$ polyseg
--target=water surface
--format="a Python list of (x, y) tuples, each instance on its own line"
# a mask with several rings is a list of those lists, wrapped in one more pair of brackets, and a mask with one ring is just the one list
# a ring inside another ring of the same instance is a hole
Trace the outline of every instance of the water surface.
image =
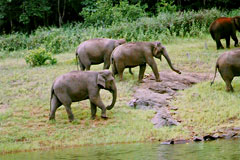
[(0, 156), (0, 160), (50, 160), (79, 160), (77, 159), (86, 160), (129, 160), (127, 159), (134, 160), (182, 160), (180, 159), (189, 160), (222, 160), (220, 159), (229, 160), (240, 160), (240, 139), (230, 140), (220, 140), (209, 142), (205, 142), (184, 144), (166, 145), (162, 145), (158, 143), (147, 143), (125, 144), (104, 145), (94, 146), (87, 146), (75, 148), (71, 148), (47, 151), (27, 152), (3, 155)]

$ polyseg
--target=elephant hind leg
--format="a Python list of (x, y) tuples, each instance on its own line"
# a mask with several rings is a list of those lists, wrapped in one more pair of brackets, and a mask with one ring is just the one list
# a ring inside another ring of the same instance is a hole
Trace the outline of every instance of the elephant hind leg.
[(74, 116), (71, 110), (71, 105), (72, 101), (70, 97), (68, 95), (64, 94), (60, 94), (58, 97), (60, 101), (61, 101), (65, 108), (68, 115), (69, 120), (71, 123), (74, 119)]
[(124, 64), (120, 62), (121, 63), (116, 63), (116, 67), (117, 65), (116, 69), (119, 76), (120, 81), (124, 80), (123, 79), (123, 73), (125, 68)]
[(50, 109), (49, 120), (55, 120), (55, 113), (58, 107), (60, 107), (62, 104), (58, 99), (56, 96), (56, 95), (53, 94), (53, 95), (51, 99), (51, 104)]
[(229, 91), (233, 92), (234, 91), (232, 86), (231, 83), (233, 79), (234, 76), (232, 72), (227, 68), (225, 69), (223, 69), (219, 70), (220, 74), (224, 81), (226, 85), (226, 91), (229, 92)]

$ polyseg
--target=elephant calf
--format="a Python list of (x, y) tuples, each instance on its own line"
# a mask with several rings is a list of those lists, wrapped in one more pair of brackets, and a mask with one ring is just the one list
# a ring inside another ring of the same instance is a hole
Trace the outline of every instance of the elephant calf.
[[(50, 107), (50, 120), (55, 119), (55, 113), (58, 107), (64, 105), (67, 112), (68, 116), (70, 122), (74, 120), (73, 114), (71, 110), (71, 103), (88, 99), (90, 100), (91, 108), (91, 116), (93, 120), (96, 116), (97, 106), (102, 110), (101, 117), (103, 118), (107, 118), (106, 113), (106, 109), (108, 110), (112, 109), (115, 104), (117, 96), (117, 90), (114, 79), (111, 72), (107, 70), (97, 72), (93, 71), (88, 71), (84, 72), (80, 71), (73, 71), (62, 75), (56, 78), (52, 86), (51, 92)], [(112, 102), (110, 106), (106, 107), (105, 106), (102, 101), (99, 93), (100, 89), (104, 89), (108, 90), (112, 93), (113, 97)]]
[(140, 66), (139, 75), (139, 82), (144, 82), (142, 81), (146, 67), (147, 63), (152, 69), (154, 73), (157, 82), (161, 82), (159, 75), (156, 63), (153, 57), (155, 57), (161, 60), (161, 55), (163, 55), (167, 61), (171, 69), (176, 72), (180, 74), (181, 74), (181, 72), (173, 67), (173, 66), (166, 50), (164, 46), (159, 42), (133, 42), (129, 43), (126, 43), (122, 45), (117, 47), (113, 52), (111, 57), (112, 71), (114, 75), (119, 73), (120, 80), (122, 80), (123, 72), (125, 68), (130, 68), (138, 66)]
[(83, 42), (77, 47), (76, 54), (76, 59), (80, 60), (79, 61), (80, 67), (82, 71), (86, 69), (86, 70), (90, 70), (90, 66), (94, 64), (99, 64), (104, 62), (104, 66), (103, 69), (109, 69), (110, 65), (110, 57), (112, 53), (113, 50), (118, 46), (122, 44), (126, 43), (125, 39), (116, 40), (112, 39), (102, 38), (98, 38), (96, 39), (91, 39)]
[(221, 76), (225, 82), (226, 84), (226, 91), (230, 91), (233, 92), (233, 88), (231, 84), (232, 81), (235, 76), (240, 76), (240, 49), (235, 50), (226, 52), (219, 56), (219, 57), (217, 60), (215, 68), (215, 74), (213, 79), (211, 83), (211, 85), (213, 84), (216, 76), (217, 68)]

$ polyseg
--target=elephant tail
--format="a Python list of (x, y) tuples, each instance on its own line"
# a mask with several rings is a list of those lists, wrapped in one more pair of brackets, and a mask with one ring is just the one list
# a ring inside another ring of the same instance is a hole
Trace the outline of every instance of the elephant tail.
[(112, 71), (113, 75), (117, 74), (118, 72), (117, 71), (116, 64), (114, 60), (113, 56), (111, 57)]
[(215, 72), (214, 77), (211, 83), (211, 87), (212, 85), (213, 84), (216, 77), (216, 74), (217, 70), (219, 67), (218, 62), (215, 67)]
[(76, 60), (77, 70), (79, 70), (79, 62), (80, 64), (77, 51), (76, 52)]
[(54, 93), (53, 85), (52, 84), (51, 90), (50, 103), (50, 112), (51, 110), (51, 103)]

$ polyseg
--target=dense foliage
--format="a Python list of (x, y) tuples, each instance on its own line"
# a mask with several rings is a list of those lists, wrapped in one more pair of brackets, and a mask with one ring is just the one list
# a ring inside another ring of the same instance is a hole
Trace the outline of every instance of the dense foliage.
[(233, 16), (240, 15), (240, 10), (232, 10), (231, 12), (223, 11), (225, 12), (215, 9), (210, 10), (189, 11), (179, 12), (160, 12), (158, 16), (148, 17), (143, 17), (131, 22), (124, 21), (122, 22), (116, 22), (106, 27), (99, 26), (97, 27), (91, 26), (87, 27), (83, 24), (79, 23), (69, 25), (59, 28), (54, 27), (46, 28), (39, 28), (30, 35), (22, 33), (5, 34), (0, 37), (0, 57), (10, 54), (10, 52), (19, 50), (28, 49), (30, 50), (42, 47), (46, 48), (47, 51), (55, 54), (75, 49), (82, 41), (92, 38), (101, 37), (116, 38), (114, 39), (124, 38), (128, 41), (140, 41), (159, 40), (165, 43), (169, 42), (172, 38), (177, 36), (186, 37), (192, 36), (199, 37), (208, 32), (209, 24), (218, 17), (223, 16)]
[(60, 26), (72, 22), (80, 22), (89, 25), (98, 25), (103, 26), (111, 24), (114, 22), (124, 20), (135, 20), (143, 15), (156, 16), (159, 12), (166, 11), (173, 11), (194, 10), (205, 9), (215, 7), (219, 9), (229, 10), (239, 8), (240, 4), (239, 0), (168, 0), (100, 0), (56, 0), (7, 0), (0, 0), (0, 33), (10, 33), (15, 31), (30, 32), (36, 29), (40, 26)]

